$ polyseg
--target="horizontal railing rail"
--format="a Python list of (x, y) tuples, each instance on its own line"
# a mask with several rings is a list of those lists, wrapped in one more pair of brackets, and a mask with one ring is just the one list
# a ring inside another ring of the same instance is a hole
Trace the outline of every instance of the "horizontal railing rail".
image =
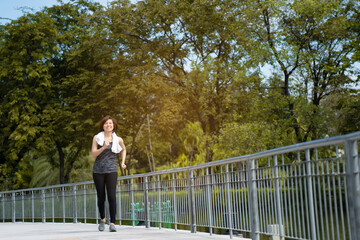
[[(242, 233), (258, 240), (263, 236), (276, 236), (280, 239), (360, 239), (360, 202), (359, 149), (360, 131), (355, 133), (297, 144), (242, 156), (191, 166), (119, 177), (117, 187), (118, 212), (116, 217), (120, 224), (139, 225), (174, 228), (185, 228), (192, 232), (207, 231), (211, 234), (216, 233), (226, 233), (232, 238), (234, 234)], [(3, 222), (30, 221), (34, 222), (79, 221), (98, 223), (98, 217), (96, 191), (92, 181), (0, 192), (0, 218)]]

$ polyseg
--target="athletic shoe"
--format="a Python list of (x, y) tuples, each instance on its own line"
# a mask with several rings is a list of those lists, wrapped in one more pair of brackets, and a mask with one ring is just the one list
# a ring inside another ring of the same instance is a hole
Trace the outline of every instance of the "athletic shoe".
[(100, 223), (98, 227), (99, 231), (104, 231), (105, 227), (105, 222), (101, 221), (100, 221)]
[(110, 225), (109, 227), (109, 231), (112, 232), (116, 232), (117, 231), (115, 225)]

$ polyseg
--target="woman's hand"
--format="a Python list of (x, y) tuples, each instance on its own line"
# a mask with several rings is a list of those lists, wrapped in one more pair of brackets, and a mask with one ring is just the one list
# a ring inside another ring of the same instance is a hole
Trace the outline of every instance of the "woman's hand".
[(126, 166), (123, 162), (121, 165), (122, 169), (126, 169)]
[(103, 147), (105, 147), (105, 149), (110, 145), (110, 141), (107, 140), (106, 139)]

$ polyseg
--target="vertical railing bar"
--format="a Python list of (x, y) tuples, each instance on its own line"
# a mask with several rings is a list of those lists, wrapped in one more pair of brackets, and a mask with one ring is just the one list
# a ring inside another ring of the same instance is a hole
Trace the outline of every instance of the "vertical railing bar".
[(16, 211), (15, 207), (16, 209), (15, 196), (15, 192), (12, 192), (11, 196), (12, 202), (12, 223), (15, 223), (16, 221)]
[(31, 191), (31, 195), (32, 209), (32, 222), (34, 222), (34, 193), (35, 192)]
[(263, 195), (262, 191), (263, 189), (263, 181), (261, 173), (262, 173), (262, 169), (259, 168), (258, 160), (256, 160), (257, 170), (258, 168), (257, 175), (256, 179), (258, 179), (257, 185), (258, 183), (258, 198), (259, 216), (259, 230), (261, 233), (264, 228), (263, 210), (263, 203), (262, 199)]
[(173, 203), (174, 219), (174, 230), (177, 231), (177, 221), (178, 223), (177, 216), (177, 207), (178, 209), (177, 203), (176, 190), (176, 186), (175, 173), (172, 173), (172, 183), (173, 199)]
[(263, 171), (262, 176), (264, 180), (264, 185), (265, 189), (263, 199), (264, 199), (265, 211), (265, 219), (264, 232), (267, 232), (267, 224), (268, 226), (271, 222), (270, 211), (271, 210), (270, 207), (269, 201), (270, 203), (269, 194), (269, 183), (268, 174), (269, 168), (268, 166), (264, 166), (264, 170)]
[(240, 230), (245, 230), (243, 218), (244, 213), (242, 208), (243, 204), (242, 200), (243, 192), (245, 191), (242, 185), (242, 172), (243, 166), (241, 162), (239, 162), (236, 176), (236, 185), (235, 189), (239, 189), (237, 194), (236, 195), (236, 212), (237, 212), (239, 216), (236, 217), (237, 221), (237, 228)]
[(240, 217), (242, 213), (240, 204), (241, 200), (240, 201), (241, 196), (241, 192), (242, 192), (240, 176), (241, 174), (241, 168), (239, 168), (239, 165), (242, 163), (237, 163), (236, 170), (234, 170), (234, 182), (233, 187), (236, 192), (235, 193), (235, 198), (234, 202), (235, 206), (234, 210), (236, 213), (235, 224), (236, 222), (235, 229), (240, 230), (242, 230), (241, 223), (241, 219)]
[[(201, 197), (200, 192), (201, 188), (200, 186), (201, 182), (201, 178), (200, 178), (199, 174), (196, 174), (194, 181), (195, 186), (194, 187), (194, 193), (198, 193), (196, 194), (194, 194), (195, 204), (195, 209), (200, 209), (200, 201)], [(201, 223), (201, 215), (199, 211), (195, 211), (195, 215), (196, 223), (200, 225)], [(197, 173), (198, 170), (194, 172)]]
[[(196, 172), (196, 171), (197, 170), (193, 171), (193, 176), (194, 182), (193, 180), (194, 185), (193, 189), (194, 195), (193, 193), (194, 197), (194, 209), (199, 209), (197, 208), (198, 206), (198, 194), (194, 194), (198, 192), (198, 180)], [(195, 221), (197, 225), (198, 224), (197, 219), (197, 211), (194, 211), (194, 223)]]
[(118, 178), (117, 182), (118, 188), (118, 212), (119, 224), (121, 227), (122, 223), (122, 218), (123, 220), (122, 211), (122, 203), (121, 196), (122, 198), (121, 193), (121, 182), (119, 178)]
[(280, 193), (280, 184), (279, 167), (278, 162), (277, 155), (274, 155), (273, 158), (274, 164), (273, 162), (275, 174), (275, 194), (276, 202), (275, 200), (276, 214), (279, 228), (279, 232), (276, 234), (279, 234), (281, 240), (283, 240), (283, 234), (282, 229), (283, 225), (282, 214), (281, 200)]
[[(284, 203), (286, 219), (284, 221), (284, 232), (287, 229), (287, 233), (285, 233), (286, 235), (293, 236), (293, 231), (292, 227), (293, 227), (291, 211), (291, 207), (293, 204), (293, 202), (291, 202), (291, 194), (290, 183), (291, 177), (289, 173), (289, 165), (287, 164), (285, 165), (284, 166), (286, 175), (285, 173), (284, 178)], [(285, 229), (285, 225), (289, 225), (289, 229), (286, 228)]]
[(333, 214), (332, 207), (332, 199), (330, 177), (329, 161), (326, 161), (326, 170), (328, 191), (328, 197), (329, 197), (328, 201), (329, 205), (330, 221), (330, 227), (332, 239), (335, 239), (334, 232)]
[(45, 201), (45, 191), (43, 188), (41, 191), (41, 195), (42, 211), (42, 222), (45, 223), (46, 221), (46, 212), (45, 208), (46, 210)]
[(248, 197), (247, 195), (248, 187), (247, 189), (248, 182), (247, 184), (248, 178), (246, 174), (247, 172), (246, 164), (243, 162), (241, 164), (241, 168), (240, 185), (243, 190), (241, 193), (241, 203), (240, 208), (242, 212), (241, 216), (241, 220), (242, 224), (241, 224), (243, 229), (250, 230), (250, 227), (248, 227), (247, 222), (247, 218), (249, 209), (247, 206)]
[(87, 212), (86, 210), (87, 206), (86, 201), (87, 203), (87, 191), (86, 186), (87, 185), (83, 184), (83, 194), (84, 198), (83, 196), (84, 206), (83, 211), (84, 211), (83, 215), (84, 219), (84, 223), (87, 223)]
[[(307, 204), (306, 197), (304, 199), (303, 187), (302, 189), (303, 181), (303, 173), (302, 168), (304, 168), (302, 161), (299, 165), (299, 175), (300, 193), (300, 199), (301, 203), (305, 200), (305, 204)], [(301, 204), (301, 220), (302, 224), (299, 226), (303, 227), (301, 228), (301, 232), (300, 237), (306, 237), (305, 220), (305, 215), (304, 204)], [(299, 156), (299, 161), (301, 160)], [(300, 157), (300, 152), (299, 155)], [(307, 209), (307, 206), (306, 207)]]
[(213, 166), (211, 169), (212, 175), (211, 173), (212, 184), (215, 189), (214, 190), (215, 195), (211, 197), (215, 198), (212, 200), (215, 202), (214, 207), (214, 211), (213, 218), (214, 226), (219, 227), (218, 221), (219, 222), (218, 218), (215, 217), (218, 216), (219, 216), (219, 209), (218, 211), (219, 203), (219, 199), (220, 198), (216, 197), (219, 192), (219, 190), (216, 179), (216, 174)]
[(55, 199), (54, 188), (51, 188), (51, 192), (52, 204), (52, 221), (54, 224), (55, 220), (55, 205), (54, 201)]
[(282, 226), (280, 229), (280, 233), (284, 234), (283, 235), (283, 236), (279, 238), (284, 238), (285, 234), (286, 236), (285, 230), (286, 232), (285, 224), (288, 219), (287, 205), (286, 203), (284, 204), (282, 203), (286, 202), (287, 193), (286, 189), (287, 177), (287, 168), (285, 165), (284, 154), (281, 154), (281, 158), (282, 162), (281, 165), (277, 165), (279, 166), (279, 180), (280, 186), (279, 184), (280, 196), (280, 204), (281, 212), (280, 210), (282, 221)]
[(188, 184), (188, 205), (189, 213), (190, 227), (191, 233), (194, 233), (194, 217), (193, 208), (193, 204), (192, 181), (193, 181), (192, 174), (192, 170), (188, 170), (187, 174)]
[[(315, 157), (316, 163), (317, 173), (319, 176), (317, 181), (318, 185), (319, 199), (319, 209), (320, 215), (319, 220), (320, 224), (319, 222), (321, 228), (321, 232), (320, 232), (318, 227), (317, 226), (318, 235), (319, 233), (318, 238), (321, 239), (321, 236), (325, 234), (323, 219), (324, 218), (323, 213), (322, 199), (321, 188), (320, 182), (323, 177), (320, 171), (320, 161), (318, 157), (318, 152), (316, 148), (315, 151)], [(326, 209), (325, 210), (326, 212)]]
[[(296, 191), (297, 213), (297, 223), (298, 223), (297, 227), (299, 234), (296, 235), (301, 238), (302, 236), (301, 222), (300, 207), (300, 203), (303, 201), (300, 201), (301, 197), (298, 190)], [(301, 181), (300, 170), (301, 163), (299, 162), (301, 161), (300, 157), (300, 153), (298, 150), (297, 155), (297, 161), (295, 171), (295, 177), (296, 175), (295, 182), (295, 186), (299, 186), (299, 185)], [(299, 183), (298, 181), (299, 178)]]
[(5, 199), (6, 195), (4, 193), (2, 196), (2, 214), (3, 222), (5, 222)]
[(162, 220), (161, 207), (161, 192), (160, 179), (160, 175), (157, 175), (157, 186), (158, 202), (158, 215), (159, 229), (161, 229)]
[(132, 225), (134, 228), (135, 224), (135, 211), (134, 207), (135, 209), (134, 197), (133, 182), (133, 178), (131, 178), (130, 181), (130, 188), (131, 204), (130, 202), (131, 210), (131, 217)]
[[(330, 230), (329, 229), (329, 224), (328, 219), (329, 221), (328, 214), (327, 198), (326, 189), (326, 174), (327, 176), (326, 169), (326, 164), (327, 166), (326, 160), (324, 160), (322, 166), (322, 170), (321, 175), (323, 176), (322, 179), (323, 187), (322, 191), (323, 191), (325, 214), (325, 222), (326, 230), (325, 230), (327, 238), (325, 239), (330, 239), (330, 235), (329, 234)], [(324, 236), (325, 238), (325, 233)]]
[(339, 188), (338, 189), (340, 205), (340, 209), (341, 221), (343, 237), (344, 240), (346, 239), (345, 228), (344, 224), (343, 207), (342, 195), (341, 188), (341, 171), (339, 163), (339, 158), (340, 160), (339, 153), (339, 148), (337, 144), (336, 146), (336, 155), (337, 171), (338, 175), (337, 176), (338, 184)]
[(146, 228), (150, 228), (149, 213), (149, 193), (148, 178), (146, 175), (144, 178), (145, 189), (144, 196), (145, 216), (145, 224)]
[(235, 183), (236, 183), (235, 178), (235, 176), (234, 163), (231, 163), (231, 164), (230, 178), (229, 187), (230, 185), (230, 199), (232, 207), (231, 210), (233, 216), (232, 221), (233, 234), (235, 234), (235, 229), (237, 229), (237, 218), (236, 213), (237, 213), (236, 209), (236, 205), (237, 201), (236, 200), (236, 191), (237, 189)]
[(269, 202), (270, 204), (269, 193), (269, 182), (268, 175), (269, 167), (267, 166), (265, 166), (264, 169), (262, 176), (264, 180), (264, 184), (265, 188), (264, 195), (265, 212), (265, 220), (264, 231), (267, 232), (267, 224), (268, 226), (271, 222), (270, 211), (270, 207)]
[(232, 207), (231, 202), (230, 183), (229, 169), (229, 165), (227, 164), (225, 165), (226, 179), (226, 192), (227, 206), (228, 222), (227, 220), (228, 225), (227, 227), (229, 230), (230, 239), (234, 238), (233, 237), (233, 226)]
[(65, 205), (66, 207), (65, 202), (65, 187), (63, 187), (62, 190), (62, 204), (63, 210), (62, 208), (63, 212), (63, 222), (65, 223), (66, 216), (65, 213), (66, 212)]
[(224, 173), (223, 169), (223, 165), (221, 165), (221, 169), (220, 172), (221, 172), (220, 176), (220, 180), (221, 192), (220, 190), (221, 196), (221, 205), (222, 207), (220, 208), (221, 214), (222, 217), (223, 215), (223, 221), (221, 223), (223, 228), (224, 227), (226, 230), (226, 221), (224, 221), (226, 217), (226, 205), (224, 204), (228, 203), (226, 201), (226, 185), (225, 181), (226, 175)]
[(222, 191), (223, 193), (223, 186), (222, 181), (223, 183), (222, 176), (223, 178), (222, 171), (222, 166), (220, 166), (220, 174), (219, 172), (216, 179), (219, 190), (219, 196), (218, 203), (219, 209), (218, 207), (219, 213), (219, 217), (220, 215), (222, 219), (221, 222), (219, 218), (218, 222), (218, 226), (222, 227), (220, 228), (225, 228), (224, 224), (224, 220), (223, 205), (224, 201)]
[(248, 163), (248, 173), (249, 179), (248, 186), (249, 194), (249, 198), (250, 220), (251, 236), (252, 240), (258, 240), (260, 239), (259, 232), (259, 227), (258, 210), (257, 197), (256, 176), (254, 160), (249, 160)]
[(77, 223), (77, 186), (75, 183), (73, 186), (73, 222), (76, 223)]
[(296, 218), (295, 216), (297, 215), (295, 211), (295, 205), (296, 203), (294, 191), (295, 191), (294, 184), (294, 179), (296, 176), (292, 174), (294, 174), (293, 165), (290, 165), (290, 174), (293, 176), (289, 179), (290, 181), (290, 187), (291, 191), (289, 195), (291, 195), (290, 198), (292, 203), (290, 208), (289, 206), (290, 217), (291, 221), (290, 223), (291, 229), (291, 236), (293, 237), (297, 237), (296, 226)]
[[(336, 172), (334, 172), (334, 164), (332, 158), (331, 160), (331, 168), (332, 172), (331, 177), (332, 183), (334, 204), (335, 218), (336, 234), (333, 236), (337, 239), (340, 239), (339, 225), (338, 218), (338, 210), (336, 188), (335, 178), (334, 174), (339, 174)], [(334, 230), (335, 232), (335, 228), (334, 226)]]
[(312, 240), (316, 240), (316, 233), (315, 224), (316, 226), (314, 212), (315, 211), (314, 206), (314, 198), (312, 186), (312, 177), (311, 164), (310, 151), (311, 150), (307, 149), (305, 151), (307, 168), (308, 177), (307, 175), (308, 188), (309, 194), (308, 192), (309, 208), (310, 216), (311, 234), (311, 238)]
[(308, 197), (309, 191), (309, 185), (308, 176), (310, 175), (308, 172), (307, 167), (308, 163), (307, 165), (306, 149), (305, 152), (305, 166), (303, 169), (303, 170), (304, 186), (305, 209), (307, 210), (307, 211), (303, 213), (307, 215), (303, 217), (306, 218), (306, 225), (307, 235), (311, 240), (311, 235), (310, 216), (308, 212), (310, 206), (309, 205), (309, 195)]
[(356, 240), (360, 238), (360, 231), (359, 227), (360, 223), (360, 201), (359, 203), (360, 195), (360, 180), (358, 148), (358, 144), (357, 140), (346, 140), (345, 143), (346, 170), (347, 174), (346, 176), (347, 180), (348, 195), (349, 213), (350, 220), (349, 224), (351, 230), (349, 235), (351, 240)]
[[(226, 181), (225, 179), (226, 177), (223, 171), (223, 165), (221, 165), (221, 173), (220, 177), (221, 191), (221, 201), (222, 205), (221, 210), (221, 216), (226, 216), (226, 206), (224, 206), (224, 203), (226, 203), (226, 199), (225, 194), (226, 190), (225, 181)], [(222, 225), (225, 229), (226, 228), (224, 219), (223, 218)]]
[[(285, 163), (284, 154), (281, 154), (281, 166), (279, 166), (280, 171), (281, 170), (279, 175), (280, 179), (280, 198), (280, 202), (282, 218), (282, 226), (280, 230), (280, 232), (282, 232), (284, 236), (282, 238), (287, 235), (289, 235), (289, 231), (286, 227), (285, 229), (285, 223), (291, 222), (291, 220), (289, 220), (289, 216), (288, 205), (290, 209), (290, 206), (288, 202), (288, 189), (289, 191), (288, 182), (288, 167), (287, 163), (285, 166)], [(286, 229), (287, 231), (288, 233), (286, 233)], [(290, 225), (291, 227), (291, 224), (287, 224)]]
[(348, 225), (349, 239), (352, 239), (352, 235), (351, 231), (353, 230), (353, 227), (350, 221), (350, 215), (352, 215), (353, 214), (350, 209), (349, 202), (350, 200), (348, 192), (348, 188), (351, 188), (351, 182), (350, 180), (350, 185), (348, 186), (347, 182), (350, 177), (348, 172), (351, 168), (352, 167), (347, 165), (349, 164), (348, 157), (346, 151), (348, 151), (348, 143), (346, 142), (344, 143), (345, 155), (345, 166), (343, 170), (344, 176), (345, 174), (344, 182), (345, 198), (345, 202), (347, 221)]
[(22, 222), (25, 222), (25, 215), (24, 200), (24, 191), (21, 191), (22, 206)]
[[(274, 193), (269, 191), (269, 201), (271, 209), (271, 213), (272, 219), (271, 224), (275, 224), (275, 219), (277, 219), (276, 213), (277, 215), (277, 213), (274, 208)], [(274, 178), (273, 171), (273, 167), (271, 167), (270, 157), (268, 157), (269, 173), (268, 171), (269, 177), (269, 179), (273, 179)], [(274, 189), (273, 184), (270, 180), (270, 189)]]
[(291, 208), (294, 206), (294, 202), (292, 196), (292, 191), (293, 193), (291, 181), (292, 181), (292, 167), (291, 165), (287, 165), (286, 167), (287, 183), (287, 194), (285, 206), (287, 206), (288, 203), (288, 219), (290, 228), (289, 235), (293, 237), (294, 236), (293, 229), (293, 220)]
[[(310, 155), (310, 160), (311, 176), (313, 176), (312, 182), (313, 198), (314, 204), (318, 205), (314, 202), (317, 200), (316, 182), (318, 181), (316, 169), (316, 165), (318, 162), (318, 149), (316, 148), (314, 149), (315, 153), (315, 161), (312, 161)], [(319, 220), (319, 215), (318, 211), (314, 211), (315, 218), (314, 216), (315, 224), (315, 234), (317, 237), (317, 239), (320, 239), (320, 235), (319, 226), (320, 225)], [(315, 207), (314, 208), (315, 210)]]
[(218, 211), (217, 210), (218, 203), (217, 200), (216, 195), (218, 191), (217, 188), (215, 180), (215, 173), (213, 167), (211, 167), (210, 170), (210, 177), (211, 181), (210, 182), (212, 190), (214, 193), (215, 194), (211, 194), (211, 198), (213, 203), (213, 217), (212, 219), (214, 227), (216, 227), (218, 226), (216, 217), (215, 217)]
[(204, 210), (199, 212), (203, 212), (202, 220), (203, 224), (203, 226), (208, 227), (209, 227), (209, 222), (207, 221), (209, 218), (209, 212), (207, 208), (206, 209), (208, 199), (207, 198), (207, 177), (205, 173), (205, 168), (202, 169), (201, 184), (201, 191), (202, 201), (200, 202), (201, 206), (201, 210), (202, 209)]

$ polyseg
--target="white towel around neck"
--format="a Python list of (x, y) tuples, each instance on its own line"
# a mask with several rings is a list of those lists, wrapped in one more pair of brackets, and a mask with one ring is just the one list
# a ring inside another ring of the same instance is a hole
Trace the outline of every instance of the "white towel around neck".
[[(113, 142), (111, 150), (115, 153), (119, 153), (122, 149), (122, 148), (119, 143), (119, 138), (114, 131), (112, 134)], [(101, 146), (103, 146), (104, 142), (104, 130), (96, 135), (96, 142)]]

